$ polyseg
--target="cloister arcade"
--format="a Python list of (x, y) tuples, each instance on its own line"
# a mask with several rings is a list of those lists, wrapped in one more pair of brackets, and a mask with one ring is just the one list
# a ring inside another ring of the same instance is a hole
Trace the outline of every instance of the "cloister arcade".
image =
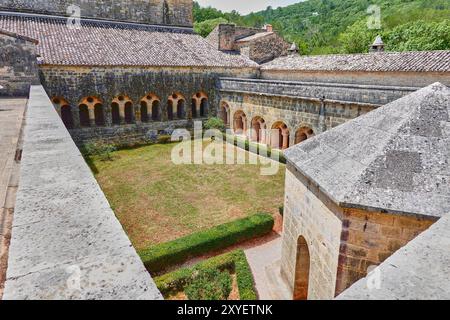
[[(226, 102), (222, 100), (219, 110), (219, 114), (224, 123), (231, 128), (234, 134), (244, 136), (254, 142), (270, 146), (271, 148), (284, 150), (295, 144), (300, 143), (315, 135), (315, 132), (312, 125), (308, 125), (301, 121), (297, 128), (291, 119), (284, 119), (282, 115), (275, 117), (268, 112), (263, 112), (266, 110), (260, 110), (259, 114), (253, 109), (242, 109), (236, 108), (235, 110)], [(229, 121), (230, 117), (233, 121)]]
[(63, 97), (57, 96), (52, 98), (52, 102), (63, 121), (63, 122), (68, 129), (80, 128), (99, 127), (113, 125), (123, 125), (139, 123), (144, 123), (181, 120), (187, 120), (196, 118), (200, 119), (208, 117), (210, 112), (209, 107), (209, 97), (205, 92), (200, 91), (192, 96), (192, 109), (186, 110), (185, 104), (186, 100), (184, 96), (180, 93), (174, 93), (168, 97), (166, 105), (163, 105), (162, 100), (159, 96), (154, 93), (148, 93), (135, 103), (128, 95), (118, 95), (111, 99), (109, 103), (104, 102), (100, 97), (91, 96), (82, 98), (78, 103), (71, 104)]

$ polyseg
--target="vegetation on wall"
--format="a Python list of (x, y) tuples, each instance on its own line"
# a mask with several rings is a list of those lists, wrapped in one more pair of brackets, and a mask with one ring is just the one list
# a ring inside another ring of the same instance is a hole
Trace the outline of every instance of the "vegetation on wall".
[[(211, 276), (211, 271), (206, 270), (215, 270), (214, 282), (219, 282), (222, 287), (218, 294), (224, 295), (228, 290), (228, 280), (225, 280), (223, 275), (218, 277), (218, 272), (226, 272), (235, 273), (240, 300), (257, 300), (257, 295), (254, 286), (254, 282), (252, 273), (247, 261), (245, 254), (242, 250), (238, 250), (215, 257), (202, 262), (192, 267), (182, 268), (154, 279), (158, 288), (165, 298), (170, 298), (170, 296), (175, 295), (180, 292), (186, 291), (187, 298), (194, 298), (211, 299), (217, 295), (217, 289), (204, 291), (198, 283), (192, 283), (199, 280), (198, 274), (206, 272)], [(204, 276), (202, 276), (200, 281), (204, 282)]]
[(260, 213), (252, 216), (221, 225), (180, 238), (176, 240), (156, 245), (144, 250), (138, 252), (148, 271), (153, 272), (159, 272), (166, 269), (171, 266), (184, 262), (190, 258), (228, 247), (235, 244), (261, 236), (268, 234), (272, 231), (274, 224), (274, 219), (270, 214)]
[[(201, 25), (208, 25), (208, 30), (214, 28), (219, 22), (212, 19), (221, 19), (239, 25), (254, 27), (261, 27), (266, 23), (270, 23), (287, 40), (298, 44), (302, 54), (353, 53), (365, 53), (377, 34), (381, 34), (384, 38), (388, 51), (435, 50), (450, 49), (450, 1), (445, 0), (309, 0), (282, 8), (273, 9), (269, 6), (266, 10), (242, 16), (235, 12), (227, 13), (211, 8), (201, 8), (197, 3), (194, 7), (194, 14), (196, 30)], [(381, 30), (371, 30), (366, 26), (369, 16), (367, 9), (372, 5), (378, 5), (381, 9)], [(207, 30), (202, 29), (200, 33), (204, 36)]]

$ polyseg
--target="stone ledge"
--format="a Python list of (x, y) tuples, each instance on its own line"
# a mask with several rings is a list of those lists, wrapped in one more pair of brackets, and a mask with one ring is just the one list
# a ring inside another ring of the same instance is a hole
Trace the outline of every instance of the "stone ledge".
[(17, 193), (17, 198), (10, 250), (4, 299), (144, 299), (148, 300), (163, 299), (131, 244), (90, 170), (56, 112), (42, 86), (32, 86), (27, 113), (19, 189)]

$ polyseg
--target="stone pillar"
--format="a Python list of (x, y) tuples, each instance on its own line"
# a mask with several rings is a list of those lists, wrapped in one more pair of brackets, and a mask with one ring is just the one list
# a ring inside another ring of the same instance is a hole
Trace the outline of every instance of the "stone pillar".
[(123, 102), (119, 102), (119, 109), (120, 123), (121, 125), (125, 124), (125, 106)]
[(321, 104), (319, 114), (319, 119), (318, 128), (320, 132), (317, 133), (322, 133), (326, 131), (326, 110), (325, 101), (325, 97), (324, 97), (322, 98), (321, 99)]
[[(135, 112), (134, 111), (135, 119), (135, 123), (140, 124), (142, 122), (141, 119), (141, 106), (139, 106), (141, 105), (137, 106)], [(147, 107), (147, 113), (148, 111), (148, 105)]]
[(283, 130), (282, 133), (283, 140), (282, 143), (282, 150), (287, 149), (289, 146), (289, 131), (287, 130)]
[(91, 106), (88, 106), (89, 118), (91, 128), (92, 127), (96, 125), (95, 118), (95, 110), (93, 105), (89, 105)]

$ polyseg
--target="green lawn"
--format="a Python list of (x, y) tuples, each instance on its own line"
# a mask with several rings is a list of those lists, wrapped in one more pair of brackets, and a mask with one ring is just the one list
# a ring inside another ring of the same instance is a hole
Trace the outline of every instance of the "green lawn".
[(171, 162), (171, 151), (175, 144), (160, 144), (147, 146), (135, 149), (113, 152), (114, 161), (102, 161), (95, 157), (91, 159), (90, 163), (96, 177), (115, 212), (136, 249), (140, 250), (154, 244), (170, 241), (197, 231), (228, 222), (262, 211), (276, 213), (283, 202), (285, 165), (280, 164), (279, 174), (272, 176), (261, 176), (260, 165), (176, 165)]

